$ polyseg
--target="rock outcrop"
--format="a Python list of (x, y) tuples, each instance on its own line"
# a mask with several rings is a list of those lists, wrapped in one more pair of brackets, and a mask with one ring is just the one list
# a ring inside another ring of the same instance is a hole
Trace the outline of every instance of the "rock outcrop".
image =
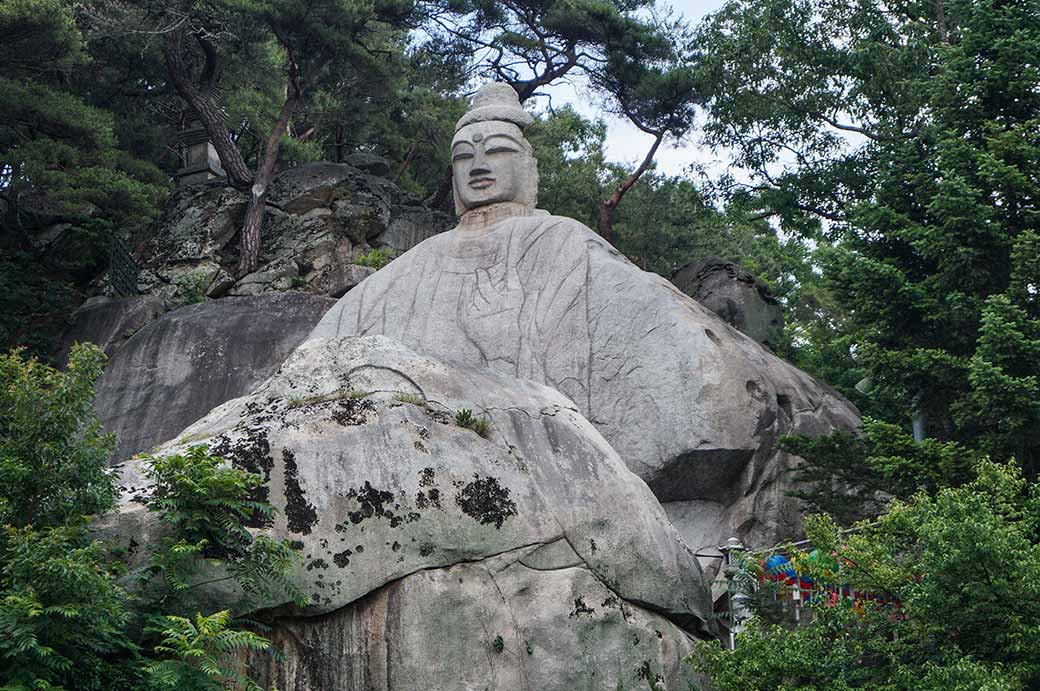
[(72, 345), (77, 342), (89, 342), (100, 346), (110, 358), (136, 333), (167, 311), (167, 307), (163, 299), (154, 295), (142, 295), (130, 297), (95, 296), (89, 299), (75, 311), (59, 339), (56, 358), (60, 363), (65, 364)]
[(251, 295), (292, 289), (338, 298), (374, 270), (360, 264), (371, 263), (373, 249), (400, 253), (451, 225), (448, 215), (424, 207), (420, 199), (398, 188), (392, 181), (366, 171), (387, 172), (377, 161), (354, 160), (366, 170), (344, 163), (311, 163), (285, 170), (272, 182), (263, 232), (263, 244), (258, 271), (236, 280), (233, 275), (238, 259), (238, 236), (247, 203), (246, 195), (216, 181), (182, 188), (173, 195), (158, 222), (149, 229), (135, 252), (143, 268), (138, 286), (142, 292), (161, 295), (172, 304), (200, 298)]
[[(98, 383), (95, 405), (106, 431), (114, 433), (118, 442), (116, 461), (136, 453), (145, 452), (177, 435), (180, 431), (224, 401), (246, 394), (270, 376), (303, 339), (334, 302), (329, 298), (292, 292), (208, 301), (171, 311), (140, 329), (118, 349), (112, 348), (110, 363)], [(97, 320), (95, 332), (85, 333), (86, 339), (112, 343), (107, 332), (121, 333), (120, 327), (108, 328), (109, 320)], [(127, 310), (124, 303), (114, 305), (115, 312), (124, 309), (126, 314), (137, 314), (139, 310)], [(102, 309), (110, 303), (102, 302), (97, 309)], [(130, 301), (145, 301), (149, 298), (134, 298)], [(112, 317), (114, 324), (125, 323)]]
[(575, 221), (515, 206), (496, 209), (495, 214), (424, 241), (346, 295), (319, 323), (310, 338), (382, 334), (450, 363), (546, 384), (567, 395), (599, 430), (635, 474), (643, 478), (663, 503), (680, 502), (670, 510), (682, 515), (691, 547), (711, 547), (733, 534), (756, 544), (769, 544), (798, 533), (798, 506), (786, 495), (788, 458), (774, 447), (781, 435), (799, 433), (818, 435), (858, 426), (857, 410), (838, 394), (777, 357), (658, 276), (641, 271), (590, 230)]
[(671, 280), (680, 290), (720, 316), (727, 323), (761, 344), (771, 346), (781, 334), (784, 324), (783, 309), (768, 287), (736, 263), (716, 257), (707, 258), (686, 264), (672, 273)]
[[(268, 662), (269, 680), (285, 690), (498, 688), (551, 690), (614, 689), (648, 675), (676, 684), (689, 678), (681, 659), (691, 646), (690, 633), (705, 635), (713, 629), (710, 605), (695, 557), (679, 537), (648, 487), (629, 471), (612, 448), (566, 397), (547, 387), (484, 371), (452, 367), (380, 336), (309, 340), (265, 383), (250, 394), (221, 405), (157, 452), (168, 455), (202, 443), (237, 466), (265, 475), (264, 496), (279, 510), (269, 528), (273, 536), (296, 541), (305, 557), (294, 578), (312, 602), (303, 610), (278, 599), (267, 602), (274, 641), (286, 643), (285, 658)], [(152, 531), (147, 510), (133, 499), (149, 492), (137, 460), (122, 465), (123, 509), (109, 527), (125, 544)], [(486, 436), (456, 423), (455, 412), (466, 408), (491, 422)]]

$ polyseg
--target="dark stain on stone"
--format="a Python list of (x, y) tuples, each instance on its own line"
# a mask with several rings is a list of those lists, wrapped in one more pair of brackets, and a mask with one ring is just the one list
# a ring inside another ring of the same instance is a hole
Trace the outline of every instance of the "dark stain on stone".
[[(347, 516), (350, 522), (356, 525), (370, 518), (376, 517), (388, 519), (391, 528), (419, 520), (420, 516), (417, 512), (410, 512), (402, 516), (394, 513), (394, 509), (399, 509), (400, 505), (394, 502), (394, 497), (393, 493), (372, 487), (367, 480), (362, 488), (348, 490), (345, 496), (349, 499), (355, 499), (359, 505), (359, 510), (348, 512)], [(346, 529), (346, 524), (336, 525), (336, 530), (343, 533)]]
[(310, 571), (314, 569), (328, 569), (328, 563), (323, 559), (319, 559), (311, 560), (306, 566), (306, 570)]
[(425, 467), (419, 473), (419, 483), (420, 487), (432, 487), (435, 483), (435, 473), (432, 467)]
[(609, 595), (601, 604), (602, 607), (617, 607), (619, 602), (617, 597), (614, 595)]
[(595, 612), (594, 608), (587, 606), (582, 597), (579, 597), (574, 600), (574, 608), (569, 615), (570, 618), (579, 618), (583, 615), (587, 615), (590, 619)]
[(424, 509), (432, 507), (439, 509), (443, 509), (441, 502), (440, 490), (436, 488), (432, 488), (427, 491), (420, 490), (416, 495), (416, 506), (420, 509)]
[[(248, 501), (268, 504), (270, 497), (269, 482), (274, 463), (270, 453), (270, 445), (264, 428), (243, 428), (244, 437), (236, 441), (223, 436), (217, 438), (216, 442), (209, 450), (210, 455), (223, 458), (231, 463), (234, 468), (262, 476), (264, 482), (251, 490), (247, 496)], [(254, 528), (270, 528), (273, 524), (273, 517), (255, 510), (245, 521), (246, 526)]]
[(399, 542), (395, 541), (394, 541), (391, 547), (392, 551), (396, 552), (400, 550), (401, 546)]
[(282, 452), (285, 474), (285, 483), (286, 513), (288, 529), (292, 532), (307, 535), (318, 521), (316, 509), (306, 498), (298, 479), (298, 469), (294, 455), (288, 448), (283, 448)]
[(419, 440), (414, 443), (414, 448), (418, 451), (422, 453), (430, 453), (426, 446), (422, 444)]
[(289, 543), (290, 548), (294, 550), (299, 551), (304, 548), (304, 543), (298, 540), (294, 540)]
[(375, 404), (371, 399), (346, 398), (338, 401), (336, 406), (330, 418), (333, 421), (343, 426), (354, 426), (368, 423), (368, 413), (375, 410)]
[(360, 554), (364, 552), (364, 546), (359, 544), (358, 546), (357, 544), (355, 550), (357, 554)]
[(435, 549), (435, 545), (431, 543), (422, 543), (420, 546), (419, 553), (421, 557), (426, 557), (433, 553)]
[(595, 540), (590, 538), (590, 542), (591, 550), (594, 554), (597, 550), (597, 545), (595, 541)]
[(347, 566), (350, 562), (349, 558), (353, 553), (351, 550), (347, 549), (334, 555), (333, 556), (333, 561), (338, 567), (343, 568)]
[(455, 501), (465, 514), (473, 518), (482, 524), (494, 524), (498, 530), (508, 517), (517, 515), (517, 506), (509, 497), (509, 489), (501, 486), (496, 478), (491, 477), (481, 478), (478, 474), (474, 474), (474, 480), (464, 486), (455, 497)]

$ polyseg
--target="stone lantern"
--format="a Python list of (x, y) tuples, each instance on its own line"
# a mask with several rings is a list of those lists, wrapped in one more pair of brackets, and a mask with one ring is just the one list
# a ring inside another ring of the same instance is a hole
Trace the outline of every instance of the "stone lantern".
[(189, 185), (225, 176), (217, 153), (207, 134), (197, 113), (189, 111), (184, 114), (182, 127), (178, 133), (178, 146), (182, 164), (177, 173), (178, 185)]

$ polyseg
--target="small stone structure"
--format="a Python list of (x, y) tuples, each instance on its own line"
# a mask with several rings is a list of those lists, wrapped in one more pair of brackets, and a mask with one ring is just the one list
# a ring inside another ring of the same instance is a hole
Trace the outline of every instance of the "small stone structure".
[(724, 321), (763, 345), (773, 346), (782, 334), (784, 323), (784, 315), (782, 307), (766, 285), (736, 263), (712, 256), (689, 263), (674, 271), (670, 279), (680, 290), (720, 316)]
[(182, 115), (183, 126), (178, 133), (178, 147), (182, 165), (176, 172), (178, 184), (184, 186), (207, 181), (225, 176), (217, 153), (207, 134), (200, 118), (194, 111), (188, 111)]

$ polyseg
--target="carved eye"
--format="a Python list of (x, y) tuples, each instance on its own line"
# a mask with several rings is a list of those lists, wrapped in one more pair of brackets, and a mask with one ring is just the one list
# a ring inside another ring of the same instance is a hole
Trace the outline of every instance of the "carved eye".
[(469, 151), (461, 151), (455, 153), (452, 158), (453, 161), (457, 161), (466, 160), (474, 158), (473, 152)]
[(499, 145), (490, 148), (487, 150), (487, 154), (506, 153), (514, 153), (518, 150), (509, 146), (503, 145)]

